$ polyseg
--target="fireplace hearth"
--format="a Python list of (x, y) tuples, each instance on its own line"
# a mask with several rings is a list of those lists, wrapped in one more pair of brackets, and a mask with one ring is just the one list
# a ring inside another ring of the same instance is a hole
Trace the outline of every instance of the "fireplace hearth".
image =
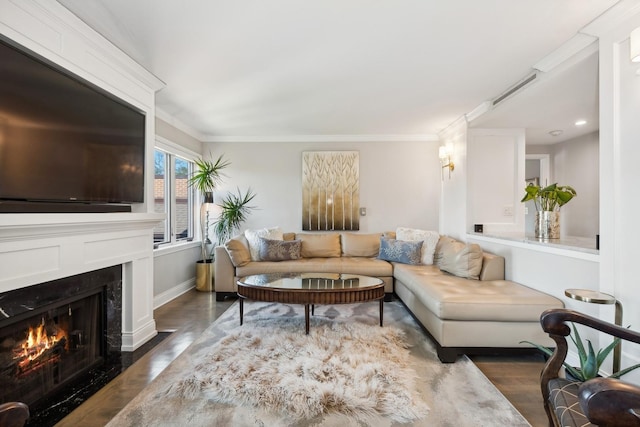
[(54, 424), (82, 401), (121, 372), (122, 316), (122, 266), (118, 265), (0, 294), (0, 384), (0, 402), (19, 401), (29, 405), (31, 413), (30, 426), (45, 426)]

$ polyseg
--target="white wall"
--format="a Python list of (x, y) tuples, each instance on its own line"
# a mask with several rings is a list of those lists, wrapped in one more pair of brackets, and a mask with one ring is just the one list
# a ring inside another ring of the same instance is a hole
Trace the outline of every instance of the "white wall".
[(524, 206), (520, 201), (524, 192), (525, 135), (524, 129), (469, 129), (468, 134), (467, 158), (468, 162), (468, 192), (469, 218), (466, 231), (473, 231), (473, 224), (483, 224), (484, 233), (501, 232), (524, 232)]
[(441, 144), (447, 146), (451, 153), (451, 160), (456, 165), (449, 178), (447, 173), (442, 181), (442, 186), (440, 206), (440, 234), (447, 235), (460, 240), (465, 240), (468, 222), (467, 183), (468, 176), (467, 169), (467, 122), (461, 118), (439, 134)]
[(400, 226), (437, 230), (439, 221), (440, 173), (437, 142), (299, 142), (262, 142), (206, 143), (203, 152), (215, 156), (222, 154), (232, 163), (225, 171), (227, 177), (216, 197), (217, 202), (228, 190), (235, 191), (238, 186), (243, 193), (249, 187), (257, 194), (253, 204), (258, 207), (250, 216), (243, 229), (279, 226), (287, 231), (300, 231), (302, 227), (302, 190), (301, 186), (302, 164), (302, 152), (307, 151), (325, 151), (354, 150), (359, 152), (360, 166), (360, 206), (367, 208), (367, 215), (360, 218), (360, 232), (378, 232), (395, 229)]

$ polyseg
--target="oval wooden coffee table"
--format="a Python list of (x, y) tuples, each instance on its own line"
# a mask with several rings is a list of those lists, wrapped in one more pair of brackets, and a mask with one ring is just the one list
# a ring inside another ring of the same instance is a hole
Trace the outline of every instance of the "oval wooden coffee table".
[(309, 334), (309, 307), (318, 304), (347, 304), (379, 300), (379, 312), (380, 326), (383, 326), (383, 314), (384, 282), (380, 279), (363, 275), (319, 273), (287, 273), (285, 274), (264, 274), (247, 276), (239, 279), (237, 283), (240, 314), (240, 324), (243, 324), (244, 299), (248, 299), (267, 302), (274, 302), (300, 304), (305, 304), (305, 332)]

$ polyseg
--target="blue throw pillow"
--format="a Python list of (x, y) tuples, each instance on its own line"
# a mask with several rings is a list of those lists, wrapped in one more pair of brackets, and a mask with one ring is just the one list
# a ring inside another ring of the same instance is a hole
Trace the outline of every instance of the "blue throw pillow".
[(380, 238), (380, 249), (378, 258), (382, 260), (407, 264), (417, 265), (421, 264), (421, 252), (423, 241), (404, 241), (382, 237)]

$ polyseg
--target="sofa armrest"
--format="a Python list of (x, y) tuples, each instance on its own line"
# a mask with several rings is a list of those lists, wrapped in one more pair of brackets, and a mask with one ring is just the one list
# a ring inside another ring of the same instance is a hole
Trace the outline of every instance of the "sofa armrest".
[(214, 264), (215, 268), (214, 287), (216, 292), (236, 292), (237, 290), (235, 280), (235, 267), (234, 267), (228, 252), (224, 246), (217, 246), (214, 250)]
[(482, 268), (479, 275), (479, 280), (504, 280), (505, 261), (504, 257), (485, 252), (483, 252), (483, 259)]
[(616, 379), (608, 378), (596, 378), (585, 382), (579, 387), (578, 394), (580, 405), (584, 414), (590, 422), (599, 426), (640, 426), (640, 387)]

